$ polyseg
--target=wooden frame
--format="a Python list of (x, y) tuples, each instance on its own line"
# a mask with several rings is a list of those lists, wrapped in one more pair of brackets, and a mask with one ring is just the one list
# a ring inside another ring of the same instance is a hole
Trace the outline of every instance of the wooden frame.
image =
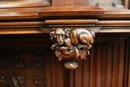
[(0, 5), (1, 3), (0, 8), (7, 8), (20, 7), (35, 7), (46, 6), (50, 6), (51, 5), (49, 1), (47, 0), (32, 0), (34, 1), (30, 0), (8, 0), (6, 1), (2, 0), (1, 2), (0, 0)]

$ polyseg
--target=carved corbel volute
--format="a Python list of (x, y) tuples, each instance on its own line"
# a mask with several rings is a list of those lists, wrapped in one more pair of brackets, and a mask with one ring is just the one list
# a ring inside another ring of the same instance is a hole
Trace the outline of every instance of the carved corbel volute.
[(91, 49), (92, 45), (94, 41), (95, 33), (89, 29), (85, 28), (71, 28), (73, 29), (67, 28), (53, 28), (52, 32), (50, 32), (51, 40), (52, 42), (53, 40), (54, 44), (52, 44), (51, 49), (55, 51), (56, 58), (57, 57), (58, 57), (59, 61), (64, 60), (65, 60), (64, 67), (68, 69), (74, 69), (78, 67), (78, 65), (76, 61), (80, 59), (82, 60), (86, 60), (87, 56), (90, 54), (89, 49)]

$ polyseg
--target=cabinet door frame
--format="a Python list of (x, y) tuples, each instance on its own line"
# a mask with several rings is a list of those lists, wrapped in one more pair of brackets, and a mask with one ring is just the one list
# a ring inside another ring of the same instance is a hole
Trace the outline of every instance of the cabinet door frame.
[(0, 0), (0, 5), (1, 3), (0, 8), (12, 8), (17, 7), (15, 8), (20, 7), (37, 7), (46, 6), (50, 6), (51, 5), (49, 0), (32, 0), (34, 1), (30, 0), (5, 0), (7, 1), (2, 0), (1, 2)]

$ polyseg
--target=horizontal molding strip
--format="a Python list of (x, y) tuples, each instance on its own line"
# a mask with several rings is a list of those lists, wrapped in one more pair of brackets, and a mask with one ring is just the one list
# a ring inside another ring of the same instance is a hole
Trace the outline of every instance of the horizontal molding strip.
[(3, 28), (18, 28), (25, 27), (23, 28), (30, 27), (45, 27), (45, 25), (46, 27), (45, 22), (41, 21), (27, 21), (25, 22), (0, 22), (0, 29)]
[(16, 29), (18, 28), (14, 28), (12, 29), (0, 29), (0, 35), (14, 34), (49, 34), (50, 33), (52, 29), (50, 28), (24, 28)]
[(85, 19), (87, 20), (83, 19), (63, 19), (65, 20), (61, 19), (63, 20), (45, 20), (45, 24), (52, 26), (56, 26), (54, 27), (58, 26), (56, 27), (61, 26), (77, 26), (75, 25), (79, 26), (77, 25), (82, 26), (92, 26), (90, 25), (95, 26), (130, 26), (130, 20), (102, 20), (98, 21), (97, 19)]
[(40, 16), (39, 15), (37, 12), (42, 9), (41, 7), (37, 8), (39, 7), (35, 8), (1, 8), (0, 11), (0, 21), (11, 21), (9, 22), (14, 21), (19, 21), (23, 20), (21, 21), (25, 20), (24, 21), (28, 20), (32, 21), (33, 20), (44, 20), (44, 18)]
[[(15, 34), (48, 34), (49, 36), (49, 34), (52, 30), (52, 28), (23, 28), (17, 29), (19, 28), (15, 28), (11, 29), (0, 29), (0, 35)], [(107, 28), (103, 27), (90, 27), (88, 28), (96, 33), (130, 33), (130, 27), (119, 27), (121, 28), (117, 27), (108, 27), (110, 28), (106, 27)]]
[(64, 19), (62, 20), (45, 20), (45, 23), (51, 25), (70, 25), (79, 24), (77, 25), (84, 24), (95, 24), (99, 21), (96, 19), (87, 19), (89, 20), (81, 19), (72, 19), (74, 20), (70, 19)]
[(126, 9), (109, 9), (109, 10), (101, 8), (97, 6), (76, 6), (78, 7), (74, 6), (54, 6), (50, 7), (46, 7), (41, 10), (38, 12), (40, 16), (41, 16), (47, 19), (54, 18), (52, 19), (67, 18), (76, 18), (74, 19), (80, 18), (84, 19), (88, 18), (105, 19), (130, 19), (130, 10)]
[(1, 3), (0, 8), (7, 8), (20, 7), (33, 7), (46, 6), (51, 6), (51, 4), (46, 0), (32, 0), (34, 1), (30, 0), (7, 0), (5, 1), (1, 0), (0, 3), (0, 5)]
[(45, 17), (55, 17), (53, 18), (57, 17), (61, 17), (59, 16), (63, 17), (67, 17), (70, 16), (68, 17), (79, 16), (96, 16), (103, 15), (105, 11), (106, 10), (104, 10), (101, 8), (97, 6), (54, 6), (50, 7), (46, 7), (42, 9), (42, 10), (38, 12), (40, 16)]
[(110, 20), (105, 20), (101, 21), (103, 20), (98, 21), (97, 19), (85, 19), (87, 20), (83, 19), (69, 19), (65, 20), (67, 19), (63, 20), (64, 19), (60, 20), (45, 20), (45, 22), (43, 21), (34, 21), (18, 22), (0, 22), (0, 29), (7, 28), (30, 28), (28, 27), (33, 28), (40, 28), (49, 27), (47, 28), (52, 27), (87, 27), (85, 26), (94, 27), (100, 27), (104, 26), (105, 27), (110, 26), (108, 27), (113, 26), (113, 27), (116, 26), (114, 27), (121, 26), (126, 26), (124, 27), (128, 26), (129, 28), (130, 24), (130, 20), (112, 20), (114, 21)]
[(99, 21), (95, 24), (98, 25), (130, 25), (130, 20), (119, 20), (115, 21), (117, 20), (113, 20), (111, 21)]

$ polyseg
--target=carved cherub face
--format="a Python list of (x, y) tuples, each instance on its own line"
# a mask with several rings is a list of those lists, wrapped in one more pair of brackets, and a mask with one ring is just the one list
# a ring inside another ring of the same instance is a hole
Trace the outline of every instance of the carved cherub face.
[(56, 40), (57, 44), (62, 45), (64, 42), (65, 35), (63, 34), (56, 34)]
[(65, 40), (64, 40), (66, 36), (66, 35), (63, 29), (61, 28), (56, 28), (54, 34), (54, 39), (55, 39), (57, 44), (62, 45), (63, 44)]

